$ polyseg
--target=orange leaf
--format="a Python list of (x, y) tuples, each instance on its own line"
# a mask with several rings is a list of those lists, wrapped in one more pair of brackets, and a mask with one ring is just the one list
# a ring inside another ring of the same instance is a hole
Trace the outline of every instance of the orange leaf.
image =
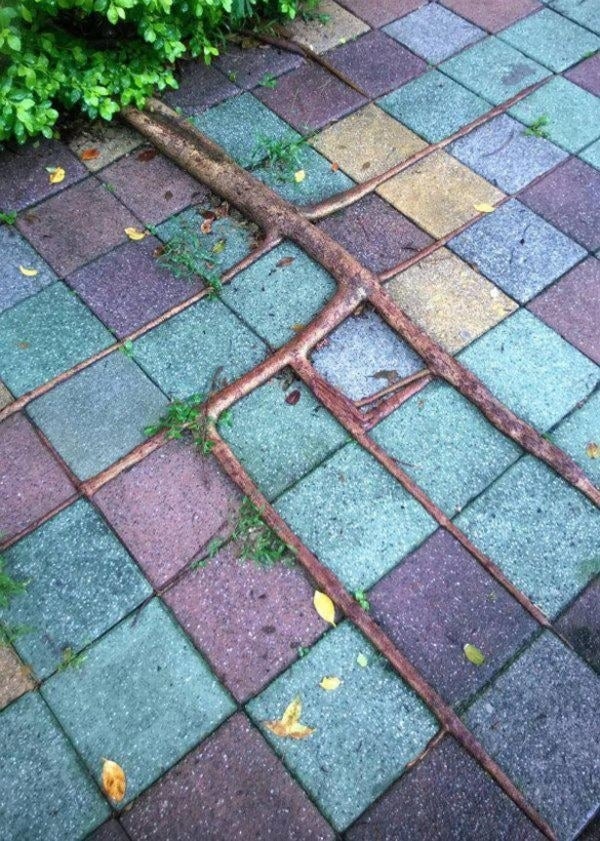
[(100, 157), (100, 151), (96, 148), (88, 148), (83, 150), (80, 156), (80, 160), (85, 161), (94, 160)]
[(334, 171), (334, 172), (339, 170), (339, 165), (337, 162), (333, 162), (331, 165), (331, 170)]
[(127, 784), (125, 774), (121, 766), (112, 760), (104, 759), (103, 762), (101, 782), (102, 790), (109, 799), (115, 803), (121, 802), (125, 796)]
[(302, 711), (302, 703), (300, 697), (298, 696), (293, 699), (284, 712), (281, 719), (275, 720), (264, 721), (264, 726), (276, 735), (282, 738), (304, 739), (311, 735), (315, 732), (315, 728), (309, 727), (300, 723), (300, 719)]

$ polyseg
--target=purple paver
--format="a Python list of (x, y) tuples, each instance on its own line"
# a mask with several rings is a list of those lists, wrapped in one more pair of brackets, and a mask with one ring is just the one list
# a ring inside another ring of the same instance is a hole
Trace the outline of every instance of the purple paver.
[(229, 79), (234, 81), (236, 85), (246, 90), (253, 88), (266, 76), (276, 77), (305, 63), (304, 59), (298, 54), (271, 46), (263, 45), (246, 49), (233, 44), (228, 46), (227, 50), (215, 60), (214, 65)]
[(127, 472), (122, 474), (99, 490), (93, 499), (154, 585), (160, 588), (188, 562), (198, 555), (202, 548), (233, 515), (238, 497), (236, 490), (213, 460), (204, 458), (188, 443), (173, 441), (155, 451)]
[(600, 578), (596, 578), (580, 596), (576, 599), (555, 624), (556, 630), (570, 643), (580, 656), (587, 660), (596, 671), (600, 672), (600, 612), (598, 608), (600, 601)]
[(583, 61), (564, 74), (566, 78), (599, 97), (600, 95), (600, 52)]
[(261, 568), (253, 561), (239, 561), (234, 547), (228, 547), (207, 562), (207, 566), (187, 573), (163, 597), (181, 624), (200, 650), (207, 656), (217, 675), (240, 703), (258, 692), (297, 657), (298, 648), (311, 645), (327, 627), (312, 606), (313, 590), (299, 568), (280, 565), (270, 568)]
[(177, 278), (154, 257), (154, 253), (161, 243), (152, 236), (140, 242), (127, 242), (99, 258), (68, 277), (67, 282), (80, 296), (103, 322), (121, 338), (131, 333), (177, 304), (193, 295), (203, 287), (202, 282)]
[(73, 495), (76, 490), (62, 467), (38, 436), (29, 422), (21, 415), (14, 415), (0, 425), (0, 540), (17, 534)]
[(522, 202), (593, 252), (600, 247), (600, 171), (576, 158), (572, 158), (560, 166), (521, 193), (519, 197)]
[(502, 29), (536, 11), (544, 8), (538, 0), (485, 0), (485, 2), (474, 2), (474, 0), (441, 0), (443, 5), (481, 27), (495, 33)]
[(395, 266), (427, 246), (433, 241), (431, 237), (378, 196), (372, 194), (318, 223), (343, 246), (374, 272), (382, 272)]
[(600, 332), (598, 328), (600, 321), (600, 259), (591, 256), (573, 269), (559, 281), (529, 304), (528, 308), (571, 343), (600, 365)]
[(297, 783), (292, 779), (260, 735), (250, 724), (243, 714), (238, 713), (212, 736), (167, 773), (164, 778), (139, 798), (132, 810), (121, 819), (132, 841), (195, 841), (199, 839), (206, 841), (262, 841), (270, 838), (291, 841), (333, 841), (334, 834)]
[(164, 101), (172, 107), (180, 107), (186, 111), (192, 110), (196, 111), (210, 107), (239, 92), (239, 88), (228, 80), (226, 76), (214, 67), (206, 64), (200, 59), (187, 61), (185, 60), (180, 63), (179, 86), (178, 90), (170, 90), (162, 96)]
[(17, 224), (20, 231), (59, 275), (69, 274), (128, 238), (123, 230), (127, 227), (140, 227), (139, 221), (93, 176), (83, 182), (69, 188), (58, 195), (48, 199), (20, 217)]
[(281, 78), (274, 89), (260, 88), (255, 91), (256, 96), (266, 105), (300, 132), (305, 132), (323, 127), (327, 124), (344, 116), (365, 103), (366, 99), (341, 81), (316, 64), (306, 64)]
[[(3, 152), (0, 156), (0, 206), (4, 211), (21, 210), (46, 198), (62, 190), (87, 176), (87, 170), (66, 145), (54, 140), (41, 140), (36, 144), (30, 143), (13, 152)], [(65, 171), (65, 179), (58, 184), (51, 184), (46, 167), (56, 167), (61, 166)]]
[(327, 60), (371, 97), (377, 97), (394, 89), (419, 75), (427, 70), (427, 63), (383, 32), (374, 30), (327, 53)]
[(382, 26), (415, 10), (424, 5), (429, 0), (376, 0), (376, 3), (371, 0), (340, 0), (340, 4), (374, 27)]
[(102, 824), (86, 841), (128, 841), (128, 837), (117, 820), (115, 819), (111, 819)]

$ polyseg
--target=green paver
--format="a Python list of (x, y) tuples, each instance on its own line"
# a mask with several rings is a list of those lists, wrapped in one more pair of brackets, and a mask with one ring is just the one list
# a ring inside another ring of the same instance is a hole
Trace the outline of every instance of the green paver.
[[(267, 498), (275, 497), (317, 465), (332, 452), (349, 439), (347, 433), (312, 395), (304, 385), (295, 380), (290, 384), (276, 378), (255, 390), (233, 407), (233, 423), (231, 427), (221, 429), (221, 433)], [(296, 392), (299, 397), (296, 403), (293, 398)]]
[(600, 39), (588, 30), (549, 9), (544, 9), (527, 17), (501, 32), (498, 37), (555, 72), (563, 71), (600, 47)]
[(113, 337), (101, 323), (63, 283), (56, 282), (0, 315), (0, 376), (13, 393), (18, 396), (31, 390), (113, 343)]
[(588, 163), (594, 166), (598, 169), (600, 169), (600, 139), (594, 143), (579, 154), (579, 157)]
[[(283, 198), (288, 201), (295, 204), (306, 204), (315, 203), (352, 187), (354, 183), (341, 169), (333, 170), (330, 162), (314, 149), (306, 146), (300, 149), (297, 164), (288, 172), (284, 173), (285, 177), (275, 169), (261, 166), (253, 171), (254, 175), (269, 186)], [(304, 179), (297, 183), (294, 176), (297, 171), (304, 171)]]
[(551, 141), (571, 152), (576, 153), (600, 137), (600, 98), (562, 77), (555, 77), (511, 108), (508, 112), (526, 125), (530, 125), (541, 117), (546, 117), (548, 122), (542, 127)]
[[(410, 761), (421, 752), (437, 730), (437, 722), (414, 692), (394, 673), (355, 627), (346, 622), (320, 640), (305, 658), (298, 661), (247, 706), (256, 723), (279, 718), (294, 696), (300, 696), (303, 706), (301, 722), (316, 729), (311, 736), (303, 740), (281, 739), (262, 726), (263, 733), (311, 795), (337, 830), (343, 830), (395, 780)], [(329, 692), (323, 690), (318, 684), (324, 676), (337, 676), (343, 681), (337, 690)], [(356, 661), (359, 654), (366, 655), (369, 664), (362, 668)]]
[(32, 629), (15, 640), (14, 645), (23, 659), (31, 664), (39, 677), (44, 677), (59, 666), (66, 648), (76, 652), (94, 640), (142, 602), (152, 591), (139, 569), (122, 545), (87, 501), (80, 500), (44, 524), (5, 553), (6, 571), (16, 579), (29, 582), (25, 593), (14, 598), (9, 608), (0, 612), (0, 616), (10, 626), (25, 626)]
[(158, 420), (164, 411), (167, 401), (164, 395), (132, 360), (116, 352), (80, 372), (27, 406), (27, 412), (40, 427), (63, 458), (80, 479), (86, 479), (96, 474), (130, 451), (145, 439), (144, 428)]
[(600, 569), (600, 511), (581, 494), (565, 482), (546, 466), (532, 457), (525, 457), (512, 467), (458, 517), (457, 524), (506, 574), (509, 578), (549, 616), (554, 617), (587, 583)]
[(400, 462), (403, 468), (447, 514), (452, 516), (472, 498), (483, 490), (521, 454), (520, 448), (494, 429), (470, 403), (450, 386), (434, 382), (412, 398), (376, 427), (371, 434), (375, 441)]
[(492, 36), (465, 50), (458, 55), (441, 64), (441, 70), (495, 105), (502, 103), (526, 88), (549, 75), (548, 70), (497, 38)]
[(583, 469), (596, 485), (600, 487), (600, 457), (593, 458), (585, 451), (589, 444), (594, 443), (600, 446), (600, 391), (593, 394), (582, 407), (577, 409), (554, 430), (551, 435), (551, 440), (571, 456)]
[(235, 705), (186, 636), (158, 600), (153, 600), (133, 617), (129, 617), (87, 650), (87, 658), (79, 668), (71, 668), (54, 675), (43, 686), (42, 693), (94, 776), (99, 779), (104, 756), (117, 762), (127, 771), (128, 787), (124, 805), (150, 784), (210, 732), (235, 709)]
[(336, 284), (332, 277), (320, 266), (295, 245), (285, 242), (274, 249), (242, 272), (229, 284), (224, 287), (221, 296), (222, 300), (242, 318), (259, 335), (273, 347), (279, 347), (294, 337), (297, 326), (307, 324), (322, 308), (335, 292)]
[(349, 590), (369, 588), (436, 529), (436, 522), (373, 457), (355, 443), (344, 447), (280, 498), (275, 507), (301, 539), (343, 582)]
[(155, 328), (134, 343), (134, 357), (167, 394), (179, 398), (184, 398), (196, 393), (208, 393), (225, 381), (231, 382), (260, 362), (265, 357), (266, 347), (221, 301), (204, 299), (173, 318)]
[(480, 378), (498, 398), (516, 413), (542, 431), (550, 428), (591, 392), (600, 378), (600, 368), (563, 339), (551, 329), (525, 310), (520, 310), (484, 335), (460, 354), (460, 361)]
[(553, 9), (597, 33), (600, 34), (600, 4), (599, 0), (541, 0)]
[(62, 841), (84, 837), (109, 816), (110, 810), (79, 760), (75, 752), (59, 728), (39, 695), (29, 692), (0, 714), (0, 754), (2, 758), (2, 774), (0, 780), (0, 841)]

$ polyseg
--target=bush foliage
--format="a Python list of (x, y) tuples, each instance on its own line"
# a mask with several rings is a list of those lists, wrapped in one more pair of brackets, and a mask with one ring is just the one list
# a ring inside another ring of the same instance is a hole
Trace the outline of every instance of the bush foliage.
[(132, 104), (140, 108), (149, 95), (168, 86), (176, 87), (172, 64), (185, 54), (209, 61), (217, 54), (225, 33), (243, 27), (255, 14), (267, 19), (295, 16), (300, 0), (10, 0), (0, 5), (0, 142), (13, 138), (20, 142), (39, 134), (51, 138), (60, 111), (78, 109), (91, 118), (110, 119), (122, 106)]

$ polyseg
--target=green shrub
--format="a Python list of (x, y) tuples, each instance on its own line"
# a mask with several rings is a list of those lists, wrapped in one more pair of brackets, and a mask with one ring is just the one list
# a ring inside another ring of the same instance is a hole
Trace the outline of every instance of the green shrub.
[(201, 57), (208, 62), (217, 54), (227, 32), (239, 29), (257, 15), (264, 19), (295, 16), (300, 0), (9, 0), (0, 9), (0, 142), (13, 138), (20, 142), (39, 134), (51, 138), (60, 112), (78, 109), (92, 119), (99, 117), (109, 120), (122, 106), (132, 104), (140, 108), (154, 91), (177, 86), (172, 65), (181, 56)]

